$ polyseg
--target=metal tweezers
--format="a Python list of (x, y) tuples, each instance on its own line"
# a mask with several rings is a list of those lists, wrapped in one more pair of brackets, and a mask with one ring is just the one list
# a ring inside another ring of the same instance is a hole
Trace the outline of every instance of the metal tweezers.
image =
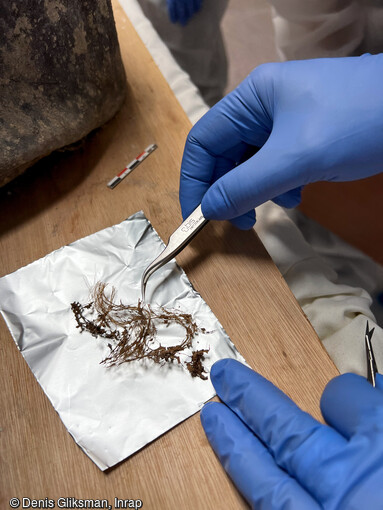
[(372, 346), (371, 341), (375, 328), (369, 329), (369, 324), (367, 320), (365, 336), (366, 353), (367, 359), (367, 379), (372, 385), (374, 388), (376, 385), (376, 375), (378, 372), (375, 357)]
[(175, 231), (170, 237), (166, 247), (162, 252), (144, 271), (141, 281), (141, 293), (142, 301), (145, 302), (145, 295), (146, 285), (150, 276), (157, 270), (177, 255), (195, 236), (207, 223), (209, 221), (202, 215), (201, 205), (199, 205), (192, 213)]

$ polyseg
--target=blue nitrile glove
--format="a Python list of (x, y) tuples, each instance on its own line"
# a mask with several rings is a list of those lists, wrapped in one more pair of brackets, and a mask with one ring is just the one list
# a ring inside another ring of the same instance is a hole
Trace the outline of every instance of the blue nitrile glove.
[[(186, 144), (181, 167), (180, 200), (184, 219), (202, 202), (202, 213), (209, 219), (231, 219), (241, 229), (251, 228), (255, 221), (254, 208), (270, 199), (285, 207), (293, 207), (299, 203), (301, 186), (316, 181), (340, 181), (357, 180), (383, 171), (383, 54), (371, 56), (310, 60), (266, 64), (258, 67), (231, 93), (214, 106), (190, 131)], [(249, 159), (249, 154), (254, 154), (255, 147), (262, 148)]]
[(195, 13), (199, 11), (202, 4), (202, 0), (167, 0), (167, 6), (170, 19), (173, 24), (178, 22), (182, 25), (185, 26)]
[(218, 395), (225, 404), (209, 403), (201, 410), (201, 420), (208, 438), (225, 469), (237, 487), (253, 508), (265, 510), (359, 510), (363, 509), (376, 510), (383, 508), (383, 376), (376, 376), (379, 388), (374, 388), (363, 378), (354, 374), (344, 374), (333, 379), (325, 388), (321, 401), (321, 409), (328, 426), (319, 423), (310, 415), (302, 411), (282, 392), (266, 379), (237, 361), (226, 359), (213, 364), (211, 378)]

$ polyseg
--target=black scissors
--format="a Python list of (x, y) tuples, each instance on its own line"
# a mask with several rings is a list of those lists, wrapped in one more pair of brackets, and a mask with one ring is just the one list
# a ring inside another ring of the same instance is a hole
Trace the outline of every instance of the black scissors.
[(369, 325), (368, 320), (366, 325), (365, 340), (366, 347), (367, 365), (367, 379), (372, 385), (374, 388), (376, 385), (376, 375), (378, 371), (374, 354), (371, 341), (375, 328), (369, 329)]

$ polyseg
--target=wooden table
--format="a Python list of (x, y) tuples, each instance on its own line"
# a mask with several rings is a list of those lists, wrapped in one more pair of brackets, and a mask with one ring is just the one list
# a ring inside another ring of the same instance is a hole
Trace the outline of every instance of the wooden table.
[[(190, 123), (120, 6), (115, 4), (115, 15), (129, 88), (125, 106), (113, 120), (86, 140), (78, 151), (51, 155), (0, 192), (0, 209), (1, 277), (66, 244), (121, 221), (138, 210), (143, 210), (164, 240), (181, 221), (178, 199), (179, 168), (185, 139)], [(108, 498), (112, 504), (115, 498), (141, 498), (145, 509), (234, 509), (246, 506), (225, 474), (209, 446), (200, 424), (199, 416), (195, 415), (107, 473), (101, 472), (73, 441), (18, 351), (3, 321), (0, 326), (1, 370), (1, 425), (0, 506), (7, 509), (10, 497), (49, 498), (69, 497), (84, 498)], [(212, 222), (178, 258), (193, 284), (207, 302), (249, 364), (277, 384), (306, 410), (319, 417), (319, 399), (325, 383), (337, 373), (308, 321), (254, 232), (239, 232), (226, 223)], [(105, 184), (128, 162), (153, 141), (160, 147), (112, 192)]]

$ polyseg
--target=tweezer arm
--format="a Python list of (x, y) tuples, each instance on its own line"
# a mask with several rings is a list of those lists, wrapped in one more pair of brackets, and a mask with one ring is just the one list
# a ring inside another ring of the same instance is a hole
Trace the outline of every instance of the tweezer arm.
[(145, 295), (146, 285), (149, 278), (154, 272), (175, 257), (195, 236), (206, 224), (209, 221), (203, 216), (201, 206), (200, 204), (191, 214), (173, 233), (170, 237), (167, 245), (160, 255), (145, 269), (141, 281), (141, 291), (142, 301), (145, 301)]

